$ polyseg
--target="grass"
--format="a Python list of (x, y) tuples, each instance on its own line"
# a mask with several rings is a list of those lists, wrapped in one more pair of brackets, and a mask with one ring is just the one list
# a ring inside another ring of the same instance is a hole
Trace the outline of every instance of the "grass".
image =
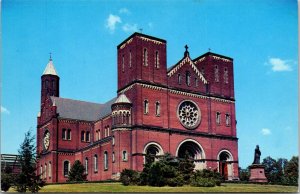
[[(294, 192), (292, 193), (298, 192), (298, 187), (296, 186), (269, 185), (249, 184), (244, 184), (224, 183), (220, 186), (212, 187), (193, 187), (189, 186), (177, 187), (167, 187), (169, 186), (162, 187), (140, 186), (124, 186), (120, 183), (83, 183), (81, 184), (58, 184), (48, 185), (42, 188), (41, 192), (252, 192), (250, 193), (257, 192)], [(15, 192), (12, 187), (8, 192)]]

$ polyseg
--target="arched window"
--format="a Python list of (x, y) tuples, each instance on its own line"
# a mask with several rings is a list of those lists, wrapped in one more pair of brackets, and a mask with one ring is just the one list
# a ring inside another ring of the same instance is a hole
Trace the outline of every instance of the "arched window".
[(155, 53), (155, 67), (158, 68), (159, 68), (159, 53), (157, 50)]
[(189, 87), (191, 83), (191, 76), (189, 71), (187, 71), (186, 74), (186, 83)]
[(148, 55), (146, 47), (143, 52), (143, 64), (144, 66), (148, 66)]
[(63, 174), (65, 177), (69, 175), (68, 174), (70, 169), (70, 162), (68, 161), (64, 161), (63, 166), (63, 170), (64, 168), (63, 173)]
[(218, 112), (216, 114), (216, 123), (219, 125), (221, 122), (221, 114), (222, 113)]
[(219, 70), (217, 65), (216, 64), (214, 73), (215, 81), (215, 82), (219, 82)]
[(90, 132), (88, 130), (86, 133), (86, 141), (89, 142), (90, 142)]
[(42, 180), (43, 171), (42, 164), (40, 167), (40, 177)]
[(112, 145), (115, 145), (115, 137), (112, 137)]
[(226, 67), (224, 70), (224, 83), (227, 84), (228, 82), (228, 71)]
[(178, 74), (178, 84), (181, 85), (181, 74)]
[(81, 131), (81, 141), (85, 141), (85, 131)]
[(124, 65), (125, 62), (124, 55), (122, 55), (122, 70), (124, 73), (125, 63)]
[(62, 139), (65, 140), (66, 138), (66, 129), (64, 127), (62, 130)]
[(45, 83), (45, 87), (48, 88), (48, 80), (46, 80)]
[(70, 140), (71, 140), (71, 129), (68, 129), (67, 132), (67, 139)]
[(56, 88), (55, 87), (55, 82), (56, 81), (52, 80), (52, 89)]
[(127, 161), (127, 151), (123, 151), (122, 154), (122, 159), (123, 161)]
[(115, 160), (115, 154), (116, 153), (112, 152), (112, 161), (114, 164)]
[(132, 58), (131, 49), (129, 52), (129, 66), (131, 69), (132, 65)]
[(198, 87), (198, 78), (195, 78), (195, 86)]
[(231, 121), (230, 120), (230, 116), (227, 112), (227, 114), (225, 114), (226, 125), (229, 126)]
[(149, 104), (148, 100), (144, 100), (144, 114), (148, 114), (149, 112)]
[(160, 103), (158, 100), (155, 104), (155, 108), (156, 106), (155, 111), (156, 116), (160, 116)]
[(110, 136), (110, 128), (111, 127), (107, 126), (107, 136)]
[(94, 171), (97, 172), (98, 170), (98, 157), (95, 153), (94, 158)]
[(88, 158), (86, 156), (85, 161), (85, 174), (88, 174)]
[(104, 153), (104, 169), (107, 170), (108, 168), (108, 153), (106, 150)]
[(47, 176), (47, 164), (45, 162), (44, 169), (44, 177), (46, 180)]
[(50, 178), (52, 174), (52, 169), (51, 162), (49, 162), (48, 165), (48, 177)]
[(101, 137), (101, 132), (99, 128), (98, 133), (98, 138), (100, 141)]

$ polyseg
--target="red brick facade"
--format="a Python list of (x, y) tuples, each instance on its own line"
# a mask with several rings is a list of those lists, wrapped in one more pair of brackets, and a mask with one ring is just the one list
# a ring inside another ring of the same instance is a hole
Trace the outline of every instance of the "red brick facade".
[(180, 157), (187, 150), (194, 159), (197, 169), (208, 168), (217, 170), (228, 179), (238, 179), (238, 140), (236, 136), (236, 124), (233, 69), (233, 59), (210, 52), (204, 54), (195, 59), (190, 58), (187, 47), (182, 59), (175, 65), (167, 69), (166, 41), (161, 39), (138, 33), (134, 33), (118, 46), (118, 97), (104, 104), (98, 104), (59, 98), (59, 77), (54, 73), (46, 73), (42, 76), (41, 103), (41, 110), (38, 117), (37, 138), (37, 150), (41, 157), (38, 164), (38, 171), (47, 182), (65, 182), (67, 178), (67, 172), (75, 160), (80, 160), (83, 165), (87, 167), (87, 179), (91, 181), (117, 178), (124, 167), (142, 171), (145, 153), (150, 153), (158, 155), (168, 153)]

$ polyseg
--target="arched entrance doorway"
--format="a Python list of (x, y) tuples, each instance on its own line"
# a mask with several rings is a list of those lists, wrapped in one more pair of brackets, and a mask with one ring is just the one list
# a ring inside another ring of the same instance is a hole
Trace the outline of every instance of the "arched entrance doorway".
[(176, 156), (180, 158), (185, 158), (186, 154), (188, 154), (188, 156), (194, 160), (195, 168), (196, 169), (198, 170), (203, 169), (206, 167), (205, 161), (202, 160), (205, 159), (205, 155), (202, 147), (197, 141), (190, 139), (189, 139), (180, 143), (178, 147), (177, 146)]
[(219, 172), (225, 179), (226, 180), (232, 180), (233, 174), (232, 162), (233, 160), (232, 154), (228, 151), (226, 150), (222, 150), (224, 151), (219, 152), (218, 157), (218, 168)]
[(156, 157), (164, 154), (163, 151), (162, 147), (158, 144), (154, 142), (151, 142), (147, 144), (144, 149), (144, 154), (150, 157), (147, 157), (149, 158), (144, 157), (144, 163), (153, 162), (157, 160), (158, 158)]

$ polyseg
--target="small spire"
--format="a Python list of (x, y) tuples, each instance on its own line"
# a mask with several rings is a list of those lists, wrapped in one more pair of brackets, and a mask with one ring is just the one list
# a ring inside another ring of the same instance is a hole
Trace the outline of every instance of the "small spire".
[(208, 51), (211, 52), (211, 48), (208, 48)]
[(189, 53), (188, 48), (189, 48), (186, 44), (185, 47), (184, 57), (189, 56)]
[(52, 55), (51, 57), (52, 53), (50, 51), (49, 55), (50, 53), (50, 57), (49, 61), (52, 61)]
[(141, 28), (139, 30), (141, 34), (143, 31), (143, 29)]

